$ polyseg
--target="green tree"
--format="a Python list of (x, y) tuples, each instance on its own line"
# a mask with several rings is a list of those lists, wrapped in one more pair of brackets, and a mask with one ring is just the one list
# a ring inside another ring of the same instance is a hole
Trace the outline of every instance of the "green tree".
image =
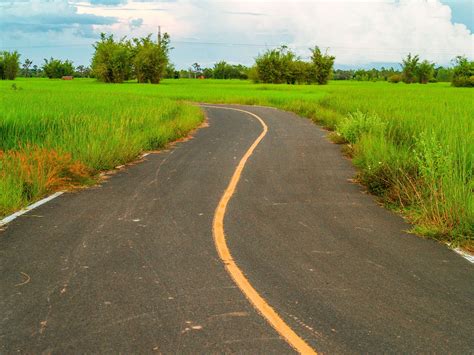
[(418, 55), (412, 56), (410, 52), (405, 59), (402, 59), (402, 78), (403, 82), (410, 84), (411, 83), (415, 83), (417, 80), (417, 69), (419, 60), (419, 56)]
[(31, 75), (30, 70), (30, 66), (31, 66), (33, 62), (29, 59), (27, 58), (22, 65), (23, 76), (26, 77), (30, 77)]
[(20, 54), (16, 51), (11, 52), (7, 51), (2, 51), (4, 52), (0, 52), (0, 80), (14, 80), (16, 77), (20, 69)]
[(218, 79), (229, 79), (230, 77), (230, 72), (229, 63), (228, 65), (225, 61), (221, 61), (219, 62), (214, 64), (213, 71), (213, 78)]
[(74, 67), (72, 62), (68, 60), (63, 61), (58, 59), (50, 58), (50, 60), (44, 59), (44, 63), (42, 69), (44, 73), (47, 77), (51, 79), (56, 78), (61, 78), (64, 76), (70, 76), (74, 74)]
[(135, 74), (139, 83), (147, 83), (158, 84), (165, 75), (169, 60), (170, 40), (169, 36), (166, 32), (161, 39), (161, 36), (158, 41), (154, 42), (151, 38), (151, 34), (142, 38), (133, 38), (134, 46), (132, 50), (133, 56), (133, 63)]
[(310, 84), (314, 82), (314, 78), (315, 76), (314, 72), (315, 70), (312, 63), (307, 62), (300, 60), (295, 60), (292, 64), (292, 79), (293, 83), (304, 84)]
[(313, 66), (314, 70), (312, 74), (314, 77), (314, 81), (320, 85), (326, 85), (332, 74), (335, 57), (330, 55), (327, 53), (323, 54), (318, 46), (315, 46), (311, 51), (311, 59)]
[(296, 58), (295, 54), (285, 46), (279, 48), (266, 51), (264, 54), (258, 56), (255, 61), (258, 79), (260, 82), (267, 83), (273, 83), (277, 84), (282, 83), (289, 83), (294, 82), (293, 70), (292, 66), (293, 62)]
[(434, 76), (438, 83), (439, 82), (451, 82), (453, 77), (453, 69), (451, 68), (446, 68), (441, 66), (435, 69), (435, 73)]
[(462, 87), (474, 87), (474, 61), (469, 61), (466, 57), (458, 56), (453, 61), (455, 65), (453, 69), (453, 73), (452, 84), (453, 86)]
[(418, 82), (422, 84), (426, 84), (433, 78), (434, 70), (434, 63), (430, 63), (429, 61), (425, 60), (424, 60), (416, 66), (416, 75)]
[(119, 41), (115, 41), (112, 34), (108, 36), (104, 33), (101, 33), (101, 39), (93, 45), (95, 50), (92, 60), (92, 64), (91, 66), (93, 74), (98, 80), (108, 83), (120, 83), (127, 80), (130, 80), (132, 76), (132, 64), (133, 56), (131, 43), (123, 38)]

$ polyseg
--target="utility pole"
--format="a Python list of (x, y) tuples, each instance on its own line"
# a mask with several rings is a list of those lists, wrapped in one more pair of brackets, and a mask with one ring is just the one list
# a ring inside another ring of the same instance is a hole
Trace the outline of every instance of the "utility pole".
[(161, 45), (161, 26), (158, 26), (158, 45)]

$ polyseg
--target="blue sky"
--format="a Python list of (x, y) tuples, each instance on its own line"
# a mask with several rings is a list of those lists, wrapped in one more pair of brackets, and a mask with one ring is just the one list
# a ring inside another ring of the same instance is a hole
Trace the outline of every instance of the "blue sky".
[(466, 25), (468, 29), (472, 32), (474, 31), (474, 0), (443, 0), (442, 3), (448, 5), (451, 9), (453, 22), (461, 23)]
[(0, 49), (17, 49), (22, 55), (22, 59), (29, 58), (40, 66), (44, 58), (55, 57), (73, 60), (76, 65), (89, 65), (93, 44), (101, 32), (113, 33), (118, 37), (142, 36), (157, 31), (157, 26), (170, 33), (174, 49), (171, 54), (172, 61), (180, 68), (186, 68), (196, 61), (203, 66), (210, 66), (217, 61), (224, 60), (234, 63), (252, 64), (255, 56), (267, 49), (286, 43), (303, 58), (308, 56), (308, 48), (318, 45), (336, 56), (336, 66), (341, 67), (357, 67), (397, 65), (408, 52), (417, 53), (423, 58), (445, 65), (457, 54), (474, 58), (474, 0), (322, 0), (290, 1), (246, 0), (236, 1), (184, 0), (0, 0)]

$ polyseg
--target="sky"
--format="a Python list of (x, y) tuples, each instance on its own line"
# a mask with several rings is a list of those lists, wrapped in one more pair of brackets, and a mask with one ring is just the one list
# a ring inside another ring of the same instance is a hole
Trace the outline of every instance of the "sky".
[(177, 68), (186, 69), (197, 61), (202, 67), (211, 66), (220, 60), (251, 65), (258, 54), (283, 44), (287, 45), (305, 60), (309, 55), (309, 47), (317, 46), (336, 56), (336, 68), (361, 68), (397, 65), (410, 52), (439, 65), (449, 65), (451, 59), (458, 55), (464, 55), (474, 60), (474, 0), (322, 0), (290, 1), (249, 0), (233, 1), (194, 0), (0, 0), (0, 50), (18, 50), (24, 59), (28, 58), (38, 65), (43, 64), (43, 58), (53, 57), (72, 60), (75, 65), (89, 65), (93, 50), (92, 44), (97, 40), (101, 32), (114, 34), (118, 38), (125, 36), (129, 38), (150, 34), (156, 35), (158, 26), (171, 36), (172, 45), (171, 60)]

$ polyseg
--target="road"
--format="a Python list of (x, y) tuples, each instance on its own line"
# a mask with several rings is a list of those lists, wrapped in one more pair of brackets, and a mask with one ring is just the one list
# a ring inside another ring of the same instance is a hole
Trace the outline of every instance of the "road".
[[(381, 207), (359, 185), (349, 182), (355, 172), (350, 162), (342, 157), (339, 146), (329, 143), (325, 132), (307, 120), (270, 108), (233, 106), (257, 115), (221, 108), (206, 107), (210, 126), (198, 130), (193, 139), (176, 144), (171, 150), (146, 156), (145, 161), (121, 170), (99, 186), (78, 192), (65, 194), (12, 221), (0, 235), (0, 353), (39, 352), (207, 353), (212, 352), (295, 353), (295, 339), (314, 351), (330, 353), (430, 352), (469, 353), (474, 352), (474, 266), (444, 246), (406, 233), (409, 226), (399, 217)], [(273, 311), (278, 322), (273, 324), (267, 312)]]

